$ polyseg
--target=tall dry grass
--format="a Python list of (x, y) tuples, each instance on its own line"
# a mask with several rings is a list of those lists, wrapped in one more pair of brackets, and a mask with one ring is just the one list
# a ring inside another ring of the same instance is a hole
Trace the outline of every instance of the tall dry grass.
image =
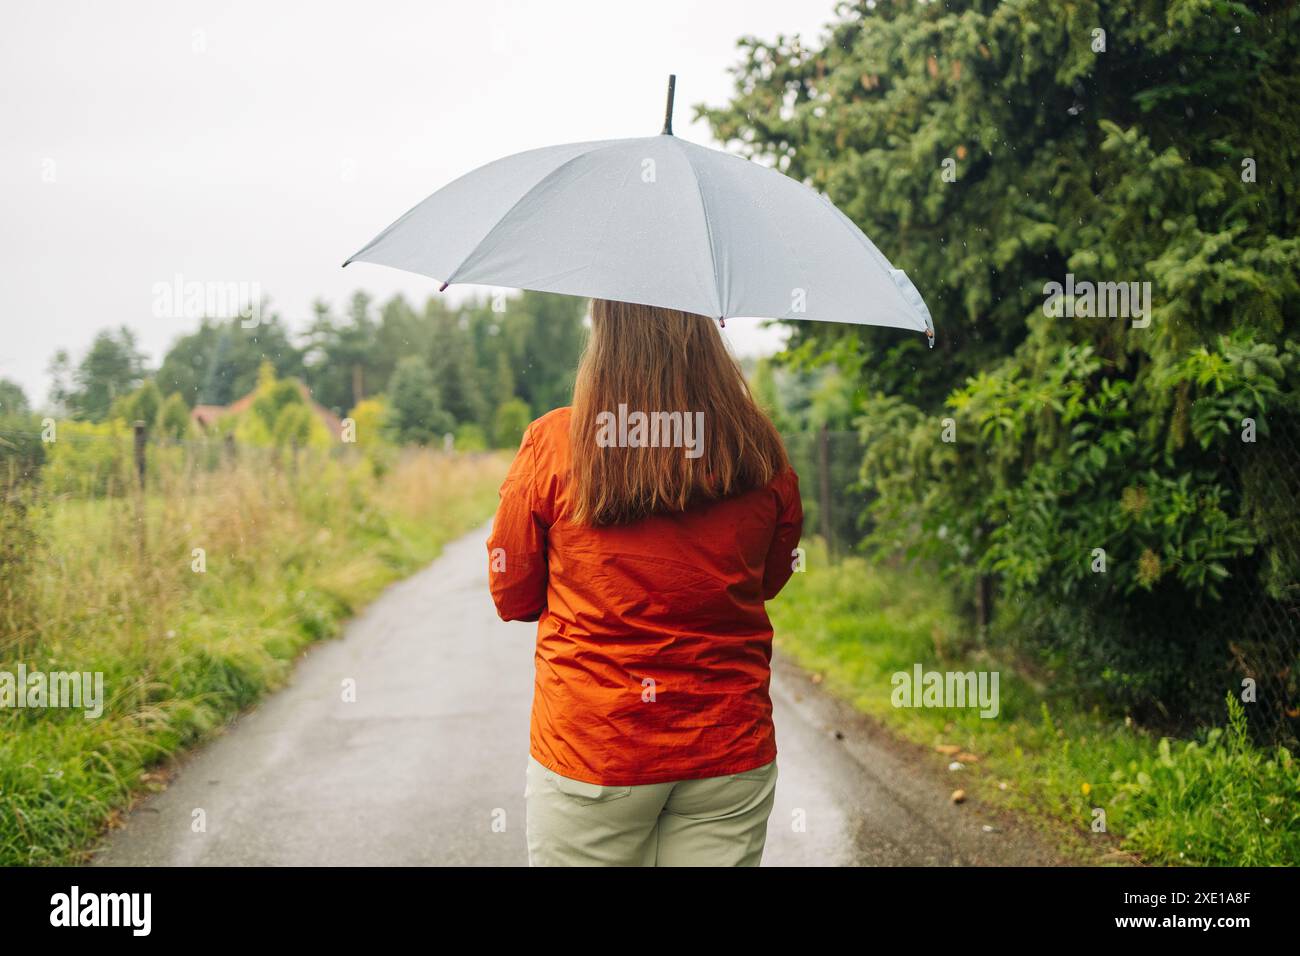
[(15, 672), (20, 661), (31, 671), (103, 672), (106, 698), (103, 715), (94, 721), (71, 709), (0, 709), (0, 864), (45, 864), (73, 862), (119, 809), (149, 780), (149, 768), (203, 737), (284, 680), (297, 654), (310, 642), (336, 633), (344, 620), (391, 582), (434, 558), (443, 544), (490, 516), (507, 462), (501, 455), (450, 456), (428, 451), (390, 452), (392, 460), (304, 452), (294, 456), (244, 450), (234, 463), (172, 449), (161, 449), (152, 457), (146, 490), (118, 486), (101, 498), (45, 493), (31, 487), (10, 491), (1, 522), (10, 548), (1, 562), (7, 606), (0, 618), (0, 672)]

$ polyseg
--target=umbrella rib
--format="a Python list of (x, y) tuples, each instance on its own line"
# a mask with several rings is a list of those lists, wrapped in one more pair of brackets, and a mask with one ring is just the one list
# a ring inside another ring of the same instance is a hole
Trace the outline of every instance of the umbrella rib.
[[(433, 196), (427, 196), (404, 212), (401, 216), (386, 227), (376, 236), (343, 263), (344, 267), (359, 259), (359, 257), (365, 254), (400, 227), (426, 204)], [(477, 172), (483, 167), (479, 169), (472, 170), (452, 181), (449, 186), (458, 183)], [(598, 145), (598, 140), (588, 143), (571, 144), (577, 146), (591, 146)], [(545, 149), (534, 150), (539, 152)], [(438, 190), (435, 195), (443, 190)]]
[(520, 205), (554, 176), (578, 160), (609, 148), (622, 141), (611, 140), (570, 158), (561, 163), (541, 177), (521, 195), (498, 219), (492, 227), (471, 249), (444, 281), (444, 287), (451, 284), (455, 279), (456, 274), (470, 261), (484, 244), (497, 232), (500, 227)]
[[(894, 268), (888, 260), (850, 218), (823, 194), (818, 191), (817, 196), (833, 211), (835, 217), (861, 247), (886, 271)], [(891, 283), (896, 297), (906, 308), (907, 312), (912, 313), (917, 312), (903, 295), (890, 275)], [(926, 331), (933, 343), (934, 331), (932, 321), (927, 321), (925, 317), (918, 313), (916, 318), (920, 318), (925, 328), (917, 331)]]
[[(678, 146), (694, 180), (706, 231), (706, 236), (710, 255), (711, 273), (713, 277), (715, 298), (715, 310), (718, 314), (719, 319), (725, 318), (725, 314), (719, 282), (720, 278), (718, 274), (716, 252), (714, 244), (712, 226), (707, 205), (705, 201), (698, 173), (684, 146)], [(674, 142), (681, 143), (681, 141), (674, 138)]]

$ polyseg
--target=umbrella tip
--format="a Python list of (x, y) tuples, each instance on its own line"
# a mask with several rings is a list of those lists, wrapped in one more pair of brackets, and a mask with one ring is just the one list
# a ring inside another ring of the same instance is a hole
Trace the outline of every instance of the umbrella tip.
[(439, 288), (438, 292), (443, 292), (448, 288), (449, 282), (443, 282)]
[(673, 135), (672, 126), (672, 119), (676, 74), (670, 74), (668, 79), (667, 98), (664, 125), (660, 135)]

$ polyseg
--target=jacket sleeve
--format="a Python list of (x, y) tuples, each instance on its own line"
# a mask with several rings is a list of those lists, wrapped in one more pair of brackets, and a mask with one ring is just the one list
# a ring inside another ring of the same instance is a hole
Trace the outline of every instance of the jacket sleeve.
[(780, 592), (793, 573), (795, 559), (794, 552), (798, 545), (802, 534), (803, 514), (797, 474), (792, 468), (780, 476), (774, 484), (778, 507), (777, 522), (773, 539), (766, 561), (763, 585), (764, 600), (770, 600)]
[(546, 608), (547, 588), (547, 527), (538, 509), (536, 476), (537, 458), (533, 428), (531, 424), (525, 433), (519, 450), (500, 489), (500, 502), (487, 543), (490, 590), (499, 616), (504, 620), (536, 621)]

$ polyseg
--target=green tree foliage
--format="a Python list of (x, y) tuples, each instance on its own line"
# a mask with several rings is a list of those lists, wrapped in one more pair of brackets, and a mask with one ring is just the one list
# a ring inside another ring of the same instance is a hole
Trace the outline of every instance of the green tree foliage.
[(20, 385), (8, 379), (0, 379), (0, 417), (11, 415), (24, 415), (31, 409), (26, 395)]
[(259, 370), (263, 362), (270, 362), (278, 377), (303, 377), (302, 353), (291, 343), (288, 331), (278, 315), (265, 316), (255, 328), (245, 328), (239, 318), (221, 322), (204, 319), (198, 330), (177, 339), (165, 356), (156, 376), (159, 387), (165, 394), (179, 393), (190, 408), (198, 404), (228, 405), (252, 391), (257, 383)]
[(455, 422), (441, 407), (437, 386), (432, 373), (424, 359), (418, 356), (409, 356), (398, 362), (389, 386), (386, 425), (394, 440), (400, 443), (428, 444), (440, 441), (443, 434), (454, 431)]
[(387, 428), (388, 402), (383, 396), (365, 399), (349, 412), (349, 417), (353, 420), (355, 427), (355, 443), (362, 447), (372, 447), (382, 443)]
[(489, 446), (486, 434), (480, 426), (474, 423), (465, 423), (458, 426), (454, 434), (453, 449), (464, 452), (477, 452), (486, 450)]
[(353, 295), (346, 318), (339, 319), (335, 317), (326, 303), (318, 301), (314, 306), (314, 319), (307, 332), (307, 347), (305, 352), (306, 380), (316, 401), (340, 414), (345, 410), (353, 407), (369, 394), (378, 394), (383, 388), (380, 372), (383, 365), (378, 359), (378, 351), (375, 347), (378, 327), (371, 314), (369, 295), (359, 291)]
[(219, 432), (233, 435), (238, 443), (260, 447), (302, 447), (308, 445), (320, 448), (330, 447), (336, 442), (309, 401), (304, 384), (296, 378), (280, 379), (271, 363), (266, 360), (259, 370), (257, 383), (248, 407), (219, 419)]
[(130, 429), (119, 420), (111, 418), (99, 423), (60, 421), (57, 426), (57, 440), (45, 446), (45, 463), (40, 473), (40, 482), (44, 491), (54, 494), (66, 494), (81, 497), (118, 496), (136, 487), (133, 463), (133, 438)]
[(523, 434), (532, 419), (530, 411), (526, 403), (519, 399), (512, 399), (501, 404), (495, 412), (493, 428), (493, 444), (499, 448), (518, 448), (522, 440)]
[(55, 379), (54, 397), (73, 417), (97, 422), (107, 418), (115, 399), (132, 391), (141, 383), (146, 374), (143, 354), (139, 351), (134, 333), (124, 325), (116, 330), (101, 331), (95, 338), (87, 354), (70, 374), (71, 384), (64, 378), (71, 363), (66, 352), (56, 355), (51, 370)]
[(427, 301), (424, 318), (431, 331), (427, 362), (438, 388), (440, 405), (459, 423), (483, 424), (487, 416), (488, 405), (483, 390), (484, 379), (480, 372), (470, 331), (470, 315), (450, 310), (438, 299), (432, 297)]
[[(44, 424), (43, 416), (32, 411), (24, 391), (18, 384), (7, 379), (0, 379), (0, 523), (5, 541), (0, 547), (0, 582), (10, 573), (16, 574), (26, 566), (22, 552), (35, 541), (27, 535), (30, 529), (28, 506), (18, 492), (26, 488), (37, 479), (46, 460), (46, 443), (41, 440)], [(0, 605), (10, 596), (18, 594), (16, 579), (9, 588), (0, 583)], [(6, 515), (6, 507), (12, 508)]]
[(276, 416), (272, 430), (272, 437), (274, 445), (279, 448), (299, 448), (307, 444), (312, 432), (313, 417), (311, 412), (305, 404), (299, 402), (283, 404)]
[[(164, 434), (180, 438), (190, 425), (162, 396), (180, 395), (187, 409), (197, 404), (230, 405), (255, 390), (254, 420), (223, 419), (222, 431), (241, 430), (241, 438), (260, 445), (273, 441), (279, 413), (287, 403), (307, 402), (298, 382), (306, 382), (313, 400), (340, 415), (388, 395), (382, 433), (395, 440), (428, 443), (465, 428), (475, 445), (496, 444), (499, 434), (511, 449), (520, 408), (540, 414), (570, 402), (573, 372), (585, 334), (585, 300), (535, 293), (470, 302), (453, 308), (440, 296), (431, 296), (419, 311), (398, 295), (375, 310), (368, 295), (357, 292), (342, 319), (324, 302), (317, 302), (299, 349), (278, 316), (265, 317), (257, 327), (245, 328), (239, 318), (224, 323), (205, 319), (196, 331), (176, 339), (154, 377), (146, 383), (143, 361), (128, 330), (102, 334), (80, 365), (63, 349), (50, 362), (53, 401), (71, 415), (96, 420), (110, 414), (123, 421), (146, 420), (152, 427), (168, 416)], [(498, 427), (498, 411), (505, 406), (508, 420)]]
[(151, 429), (156, 425), (163, 402), (162, 394), (153, 379), (149, 379), (134, 391), (119, 398), (113, 405), (113, 417), (120, 419), (128, 425), (132, 425), (136, 421), (142, 421), (146, 427)]
[(586, 300), (526, 291), (516, 300), (509, 300), (505, 312), (499, 315), (500, 327), (516, 378), (518, 396), (538, 415), (570, 403), (577, 360), (585, 341), (585, 324)]
[(756, 402), (773, 421), (779, 429), (784, 427), (783, 422), (784, 412), (781, 394), (777, 384), (775, 364), (771, 359), (764, 357), (758, 361), (751, 377), (751, 389)]
[(399, 361), (409, 355), (427, 355), (431, 352), (433, 329), (420, 313), (407, 302), (404, 297), (398, 295), (389, 300), (380, 310), (380, 320), (369, 366), (372, 371), (371, 387), (377, 391), (385, 390)]
[(252, 410), (261, 420), (268, 430), (273, 431), (285, 408), (291, 406), (306, 407), (306, 400), (303, 396), (299, 382), (293, 379), (278, 379), (268, 376), (263, 378), (252, 404)]
[[(1296, 519), (1267, 506), (1276, 492), (1250, 476), (1295, 472), (1295, 443), (1269, 440), (1296, 413), (1296, 319), (1300, 288), (1295, 169), (1300, 145), (1297, 9), (1204, 1), (955, 3), (846, 5), (822, 44), (745, 39), (733, 103), (703, 112), (719, 135), (825, 192), (918, 284), (936, 317), (938, 349), (891, 330), (796, 326), (794, 348), (799, 356), (830, 355), (855, 375), (875, 544), (932, 558), (968, 598), (980, 580), (997, 586), (1007, 629), (1116, 703), (1147, 708), (1147, 717), (1198, 716), (1214, 709), (1223, 688), (1249, 676), (1269, 685), (1272, 718), (1300, 705), (1295, 646), (1280, 646), (1253, 611), (1272, 599), (1296, 604), (1293, 544), (1278, 537)], [(1064, 283), (1068, 272), (1083, 282), (1150, 282), (1149, 316), (1066, 319), (1044, 313), (1049, 282)], [(1096, 571), (1096, 549), (1105, 550), (1106, 572)]]
[(516, 380), (509, 356), (503, 350), (496, 353), (497, 359), (493, 391), (493, 399), (498, 408), (516, 397)]
[(158, 413), (157, 422), (157, 428), (160, 435), (167, 438), (178, 441), (186, 438), (190, 432), (191, 427), (190, 416), (190, 410), (180, 393), (173, 392), (163, 403)]
[(42, 420), (40, 416), (30, 412), (20, 412), (7, 413), (0, 409), (0, 503), (11, 489), (27, 484), (37, 477), (46, 459), (46, 444), (41, 441)]
[(185, 439), (190, 431), (190, 409), (180, 394), (174, 391), (165, 400), (155, 378), (147, 380), (135, 391), (121, 397), (114, 402), (111, 417), (125, 424), (128, 428), (138, 421), (143, 422), (151, 434), (175, 440)]

